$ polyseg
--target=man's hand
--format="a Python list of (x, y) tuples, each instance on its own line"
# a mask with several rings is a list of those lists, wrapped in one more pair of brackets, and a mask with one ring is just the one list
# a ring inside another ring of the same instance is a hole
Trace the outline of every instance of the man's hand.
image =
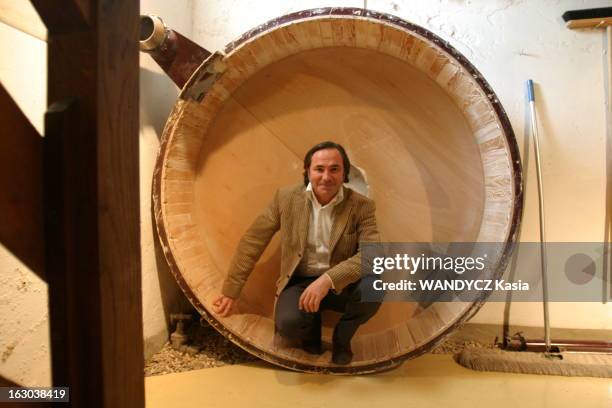
[(218, 315), (222, 317), (226, 317), (230, 316), (233, 312), (234, 307), (237, 300), (223, 295), (220, 295), (213, 303), (213, 311)]
[(298, 304), (298, 309), (308, 312), (318, 312), (320, 304), (322, 300), (328, 293), (332, 286), (331, 278), (325, 274), (324, 274), (311, 283), (304, 291), (300, 297)]

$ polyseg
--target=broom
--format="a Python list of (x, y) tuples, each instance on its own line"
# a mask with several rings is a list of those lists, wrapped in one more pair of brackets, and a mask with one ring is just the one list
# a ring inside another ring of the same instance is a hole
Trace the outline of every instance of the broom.
[[(548, 297), (544, 225), (543, 191), (541, 175), (539, 143), (533, 83), (530, 79), (527, 83), (527, 90), (531, 113), (531, 121), (536, 161), (539, 206), (543, 296), (545, 338), (543, 342), (526, 340), (519, 333), (510, 339), (504, 339), (504, 344), (518, 352), (496, 349), (466, 349), (454, 356), (456, 362), (468, 368), (480, 371), (495, 371), (521, 373), (569, 376), (580, 376), (612, 378), (612, 342), (576, 341), (551, 341), (548, 307)], [(612, 70), (612, 43), (612, 8), (603, 8), (564, 13), (563, 17), (569, 28), (598, 27), (607, 26), (609, 70)], [(612, 110), (610, 106), (611, 100), (607, 109)]]

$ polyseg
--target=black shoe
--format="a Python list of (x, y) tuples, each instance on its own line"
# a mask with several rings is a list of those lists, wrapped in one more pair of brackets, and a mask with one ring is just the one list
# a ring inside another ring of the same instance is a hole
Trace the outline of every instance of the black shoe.
[(344, 346), (336, 344), (334, 344), (332, 350), (332, 363), (340, 365), (347, 365), (352, 361), (353, 355), (352, 351), (349, 344)]
[(308, 353), (310, 354), (319, 355), (323, 353), (323, 349), (321, 339), (316, 339), (318, 340), (303, 340), (302, 343), (302, 349)]

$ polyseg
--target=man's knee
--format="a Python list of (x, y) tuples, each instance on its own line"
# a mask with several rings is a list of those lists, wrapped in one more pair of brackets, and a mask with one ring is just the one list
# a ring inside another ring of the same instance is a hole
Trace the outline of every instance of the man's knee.
[(347, 310), (352, 310), (355, 314), (359, 315), (359, 320), (366, 321), (375, 315), (381, 306), (381, 299), (370, 299), (372, 296), (368, 296), (368, 292), (371, 288), (371, 280), (369, 276), (363, 278), (355, 283), (351, 289), (347, 306)]
[(313, 319), (309, 318), (299, 311), (277, 311), (275, 322), (276, 324), (276, 330), (284, 337), (298, 339), (306, 338), (311, 332), (313, 323)]
[(359, 316), (359, 320), (364, 323), (375, 315), (379, 309), (381, 304), (378, 302), (360, 302), (355, 306), (358, 311)]
[(298, 316), (292, 314), (286, 313), (277, 313), (276, 320), (276, 325), (277, 331), (281, 334), (286, 337), (294, 337), (300, 330), (303, 323), (302, 319)]
[(357, 281), (347, 286), (345, 290), (347, 290), (348, 294), (348, 298), (350, 301), (357, 302), (380, 303), (380, 299), (376, 296), (374, 296), (373, 283), (375, 280), (375, 278), (369, 275), (363, 277)]

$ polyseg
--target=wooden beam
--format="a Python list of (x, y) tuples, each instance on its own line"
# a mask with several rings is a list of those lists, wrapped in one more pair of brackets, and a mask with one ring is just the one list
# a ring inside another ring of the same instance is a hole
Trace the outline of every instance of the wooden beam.
[[(48, 274), (54, 386), (70, 386), (71, 405), (77, 407), (144, 407), (144, 393), (141, 288), (138, 137), (138, 42), (139, 2), (135, 0), (77, 2), (61, 0), (49, 7), (33, 1), (49, 28), (48, 62), (48, 110), (45, 122), (45, 163), (46, 263)], [(72, 7), (72, 17), (59, 17), (63, 6)], [(88, 9), (87, 24), (73, 12)]]
[(42, 206), (42, 139), (3, 86), (0, 83), (0, 185), (2, 189), (0, 196), (0, 211), (3, 220), (0, 224), (0, 242), (34, 272), (44, 279), (43, 211)]
[(45, 26), (38, 14), (29, 1), (0, 0), (0, 21), (18, 30), (40, 39), (46, 42), (47, 36), (47, 31)]
[(44, 0), (30, 0), (47, 29), (49, 34), (52, 32), (56, 34), (87, 30), (86, 29), (89, 25), (92, 11), (90, 4), (94, 1), (82, 0), (56, 0), (52, 1)]

